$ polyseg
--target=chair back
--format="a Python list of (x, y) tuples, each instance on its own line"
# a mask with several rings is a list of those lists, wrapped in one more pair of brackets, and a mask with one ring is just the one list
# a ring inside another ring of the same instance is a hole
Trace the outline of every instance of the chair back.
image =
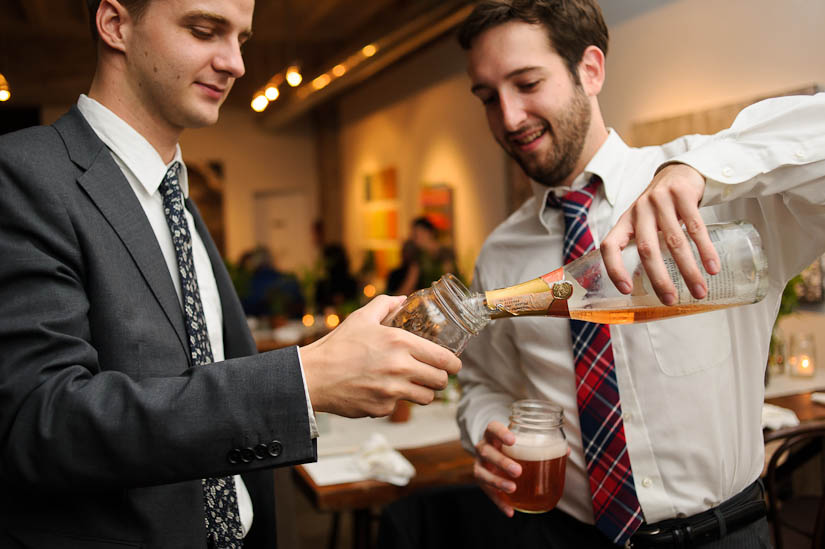
[[(825, 447), (825, 420), (807, 422), (795, 427), (781, 429), (765, 432), (765, 443), (773, 441), (782, 441), (768, 460), (765, 476), (765, 484), (768, 500), (768, 518), (773, 527), (776, 549), (784, 549), (790, 536), (800, 539), (800, 535), (811, 539), (810, 549), (821, 549), (825, 546), (825, 456), (822, 451)], [(782, 483), (791, 478), (792, 474), (812, 459), (819, 459), (819, 488), (818, 495), (795, 494), (793, 488), (786, 490)]]

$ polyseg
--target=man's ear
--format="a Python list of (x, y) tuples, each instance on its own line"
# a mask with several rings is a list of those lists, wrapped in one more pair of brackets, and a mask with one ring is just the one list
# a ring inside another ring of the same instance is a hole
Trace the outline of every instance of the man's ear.
[(578, 71), (581, 83), (588, 96), (596, 96), (601, 91), (605, 77), (605, 57), (601, 49), (593, 45), (589, 45), (584, 51), (580, 62), (578, 66)]
[(128, 28), (131, 22), (131, 18), (127, 10), (116, 0), (101, 0), (96, 16), (96, 22), (98, 33), (102, 42), (111, 48), (125, 53), (125, 40), (128, 35)]

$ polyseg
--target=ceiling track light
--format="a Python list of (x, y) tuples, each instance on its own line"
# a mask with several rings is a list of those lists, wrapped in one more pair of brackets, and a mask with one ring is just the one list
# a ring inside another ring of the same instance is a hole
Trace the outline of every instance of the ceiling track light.
[(285, 78), (288, 84), (292, 87), (296, 87), (301, 84), (303, 78), (301, 72), (300, 67), (297, 63), (293, 63), (286, 69)]
[(0, 101), (7, 101), (11, 95), (9, 85), (7, 80), (4, 75), (0, 72)]
[(267, 107), (268, 103), (276, 100), (281, 96), (280, 85), (285, 81), (290, 87), (297, 88), (297, 96), (301, 99), (328, 86), (334, 79), (342, 77), (352, 69), (375, 55), (379, 49), (377, 43), (371, 43), (364, 46), (325, 72), (321, 73), (313, 79), (301, 85), (304, 80), (298, 60), (293, 62), (284, 70), (274, 75), (265, 86), (256, 93), (252, 101), (252, 109), (261, 112)]

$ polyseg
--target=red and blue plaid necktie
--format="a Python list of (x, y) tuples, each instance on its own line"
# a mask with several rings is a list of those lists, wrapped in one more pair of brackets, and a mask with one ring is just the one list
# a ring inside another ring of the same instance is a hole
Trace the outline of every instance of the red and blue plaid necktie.
[[(577, 398), (584, 451), (589, 477), (596, 526), (616, 544), (622, 544), (636, 531), (643, 519), (634, 484), (626, 443), (609, 326), (570, 319), (577, 388)], [(595, 247), (587, 221), (588, 211), (601, 181), (595, 174), (586, 187), (568, 193), (560, 200), (565, 220), (564, 259), (565, 264), (581, 256)]]

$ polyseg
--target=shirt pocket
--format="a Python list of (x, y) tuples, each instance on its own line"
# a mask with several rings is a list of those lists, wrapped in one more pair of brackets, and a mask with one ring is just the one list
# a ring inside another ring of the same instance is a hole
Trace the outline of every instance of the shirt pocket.
[(647, 325), (654, 356), (662, 373), (669, 376), (686, 376), (716, 367), (731, 360), (732, 350), (727, 314), (723, 309), (705, 313), (652, 322)]

